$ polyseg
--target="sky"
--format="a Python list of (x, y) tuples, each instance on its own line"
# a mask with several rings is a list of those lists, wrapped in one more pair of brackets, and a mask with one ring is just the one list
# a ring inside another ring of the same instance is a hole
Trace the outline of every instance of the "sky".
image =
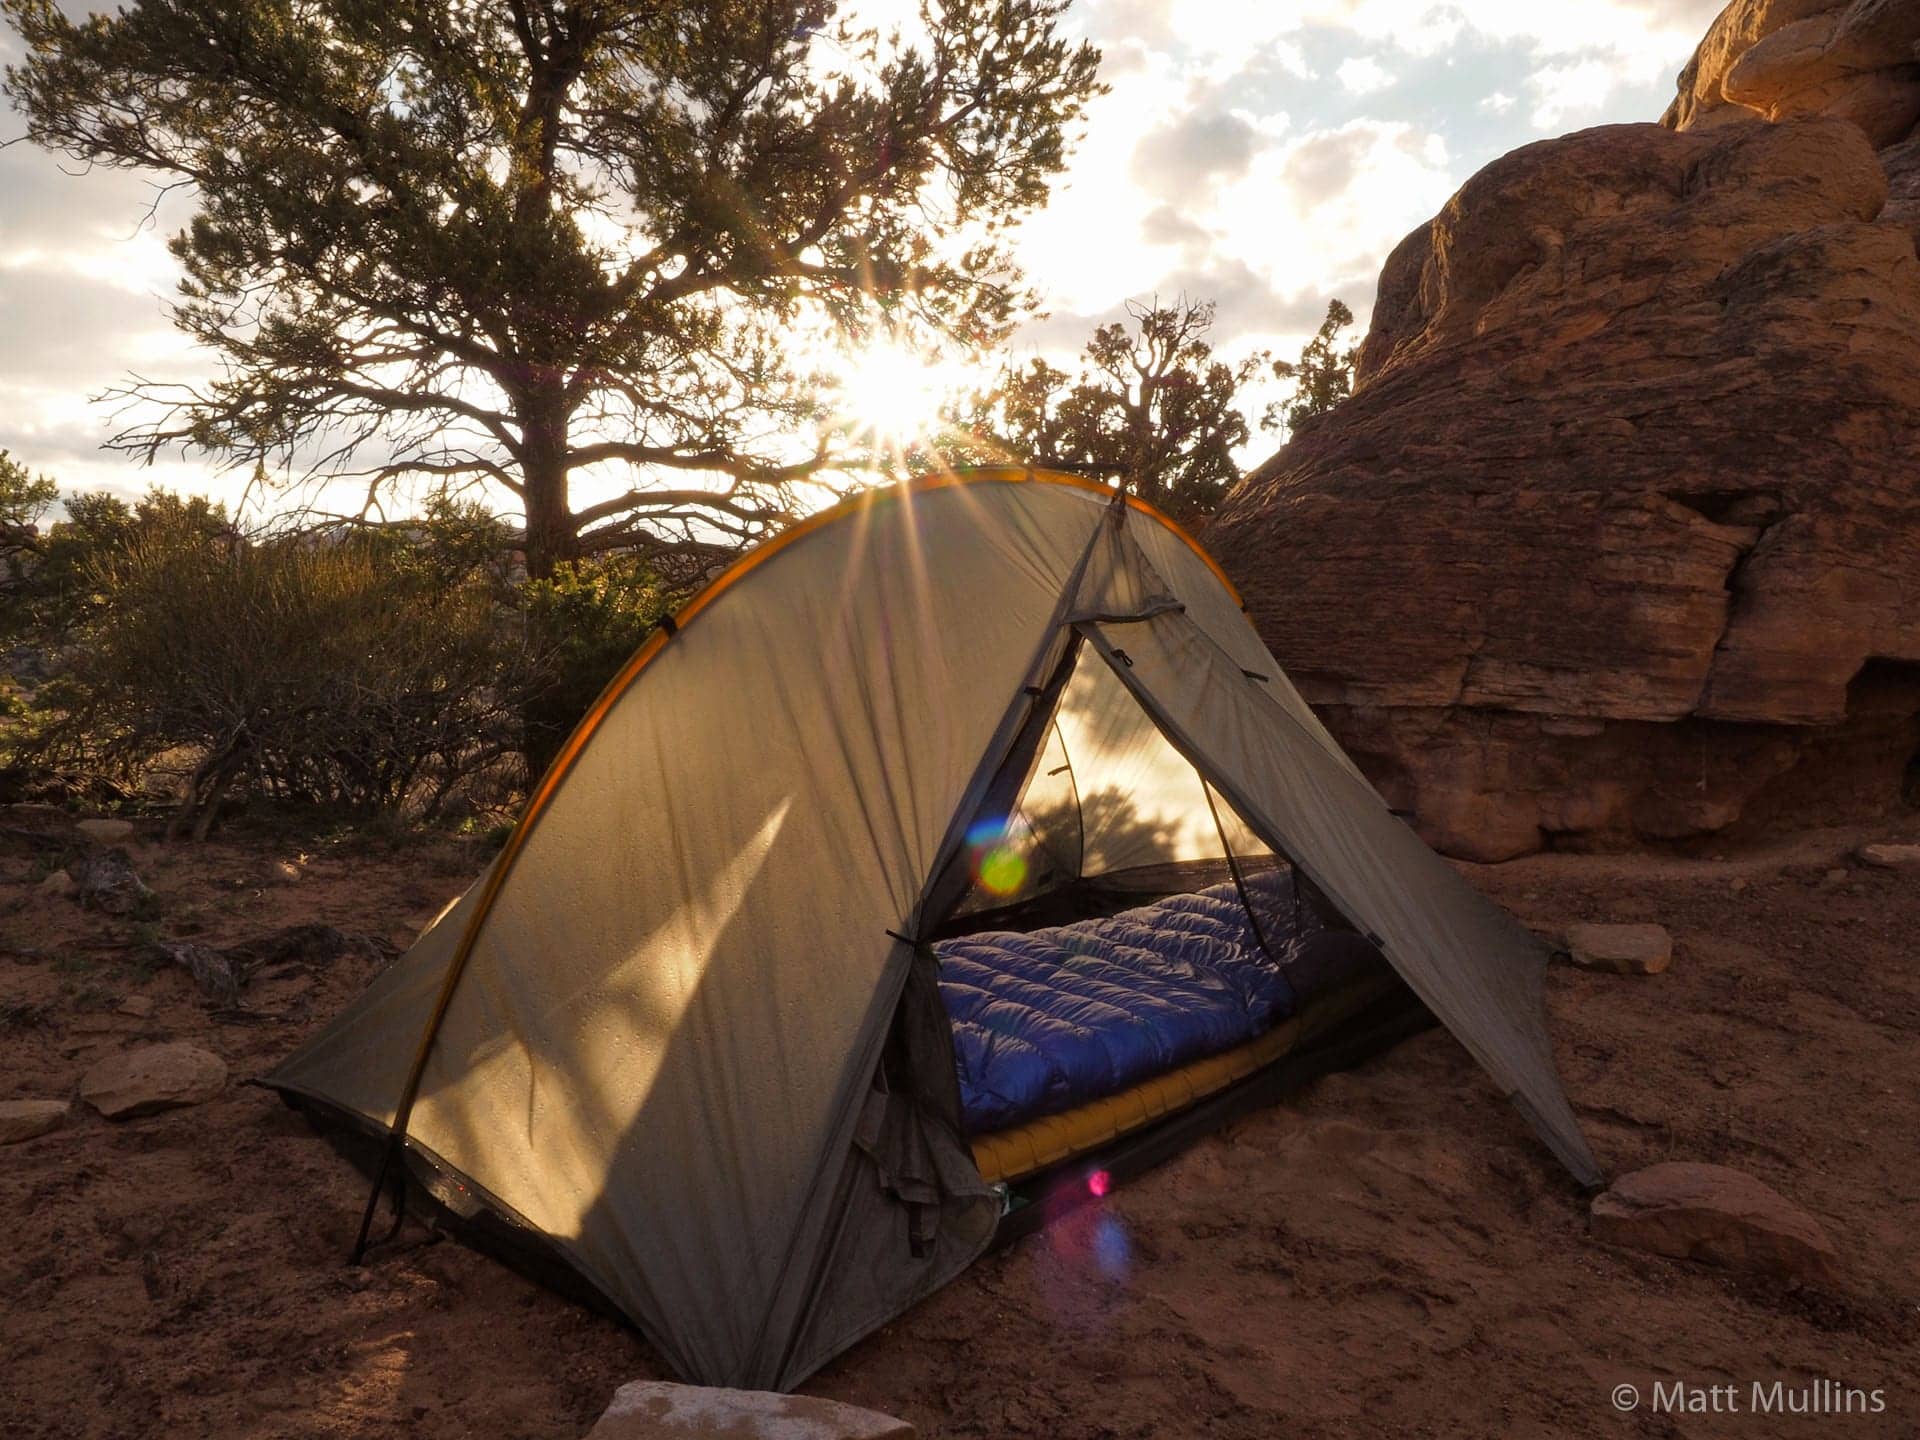
[[(1722, 0), (1283, 0), (1078, 0), (1067, 24), (1101, 47), (1107, 86), (1047, 208), (1024, 224), (1018, 255), (1049, 312), (1015, 336), (1015, 353), (1069, 354), (1130, 299), (1188, 297), (1218, 304), (1214, 341), (1228, 355), (1258, 346), (1293, 355), (1337, 296), (1355, 309), (1363, 333), (1380, 266), (1390, 249), (1486, 162), (1525, 143), (1602, 123), (1656, 120), (1672, 95), (1676, 77)], [(0, 150), (0, 447), (69, 488), (105, 488), (131, 496), (151, 485), (236, 498), (244, 481), (201, 458), (170, 456), (147, 468), (99, 448), (116, 427), (113, 403), (97, 398), (133, 374), (160, 380), (198, 376), (210, 368), (170, 327), (165, 309), (177, 275), (164, 238), (187, 218), (187, 198), (174, 197), (152, 218), (153, 188), (138, 176), (102, 171), (80, 176), (71, 165), (21, 143)], [(0, 29), (0, 61), (18, 58), (18, 39)], [(0, 137), (20, 133), (20, 117), (0, 113)]]

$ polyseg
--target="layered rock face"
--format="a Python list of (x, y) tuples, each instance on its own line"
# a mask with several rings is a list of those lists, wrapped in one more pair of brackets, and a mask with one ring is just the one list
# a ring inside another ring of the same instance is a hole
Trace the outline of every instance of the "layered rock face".
[(1903, 224), (1920, 236), (1920, 68), (1920, 5), (1910, 0), (1736, 0), (1717, 18), (1679, 78), (1678, 93), (1661, 123), (1679, 130), (1700, 129), (1757, 118), (1778, 121), (1796, 116), (1823, 115), (1851, 120), (1877, 148), (1891, 188), (1883, 219)]
[[(1900, 806), (1920, 749), (1920, 261), (1876, 150), (1901, 112), (1872, 88), (1905, 94), (1903, 64), (1851, 69), (1872, 19), (1913, 5), (1739, 4), (1722, 15), (1687, 73), (1674, 124), (1608, 126), (1529, 146), (1493, 162), (1386, 263), (1354, 397), (1302, 433), (1235, 491), (1206, 534), (1275, 652), (1364, 768), (1439, 848), (1475, 859), (1504, 859), (1545, 846), (1691, 837), (1739, 824), (1811, 822)], [(1823, 61), (1769, 60), (1777, 125), (1733, 97), (1761, 96), (1749, 60), (1792, 27), (1818, 20)]]
[(1847, 119), (1859, 126), (1877, 148), (1892, 145), (1910, 136), (1920, 117), (1920, 9), (1909, 0), (1734, 0), (1717, 18), (1679, 78), (1678, 94), (1661, 122), (1681, 131), (1758, 117), (1774, 121), (1815, 114)]

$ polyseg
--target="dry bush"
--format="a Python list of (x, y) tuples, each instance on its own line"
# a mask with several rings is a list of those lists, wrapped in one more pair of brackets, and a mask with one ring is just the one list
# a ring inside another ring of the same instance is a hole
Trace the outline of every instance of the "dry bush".
[(497, 765), (520, 744), (516, 704), (533, 670), (521, 628), (503, 619), (496, 586), (479, 570), (450, 574), (392, 535), (358, 535), (254, 540), (183, 526), (150, 526), (89, 559), (85, 576), (97, 600), (69, 634), (57, 675), (42, 695), (47, 718), (35, 747), (43, 761), (134, 778), (168, 752), (186, 748), (200, 758), (183, 787), (181, 815), (203, 836), (222, 798), (237, 790), (306, 805), (372, 810), (406, 807), (433, 819), (465, 779)]

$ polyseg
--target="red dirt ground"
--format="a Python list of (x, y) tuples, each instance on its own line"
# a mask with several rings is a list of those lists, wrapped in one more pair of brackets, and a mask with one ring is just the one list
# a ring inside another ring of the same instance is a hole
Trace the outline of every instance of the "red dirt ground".
[[(1848, 862), (1867, 831), (1833, 831), (1715, 859), (1549, 856), (1467, 871), (1474, 882), (1543, 930), (1577, 919), (1661, 920), (1679, 939), (1673, 969), (1650, 979), (1554, 970), (1549, 1003), (1568, 1087), (1604, 1165), (1616, 1171), (1677, 1157), (1731, 1164), (1757, 1175), (1820, 1217), (1843, 1256), (1836, 1282), (1806, 1289), (1602, 1246), (1588, 1238), (1584, 1203), (1452, 1039), (1433, 1031), (1202, 1142), (1179, 1159), (974, 1270), (811, 1381), (809, 1392), (894, 1412), (931, 1437), (1777, 1436), (1920, 1435), (1920, 876)], [(358, 1271), (343, 1264), (365, 1189), (322, 1141), (267, 1093), (234, 1083), (213, 1103), (114, 1125), (78, 1105), (65, 1129), (0, 1151), (0, 1211), (12, 1233), (0, 1256), (0, 1433), (7, 1436), (578, 1437), (624, 1380), (664, 1374), (640, 1338), (417, 1226)], [(366, 980), (358, 960), (256, 980), (236, 1007), (213, 1007), (183, 970), (139, 963), (137, 944), (161, 934), (226, 945), (309, 919), (402, 942), (480, 866), (481, 851), (456, 840), (233, 836), (198, 846), (135, 843), (131, 857), (161, 901), (156, 921), (110, 921), (35, 889), (66, 829), (57, 815), (0, 812), (0, 1098), (71, 1096), (90, 1061), (134, 1042), (185, 1038), (221, 1054), (238, 1080), (266, 1069)], [(1794, 1418), (1616, 1412), (1614, 1384), (1772, 1382), (1822, 1380), (1884, 1392), (1885, 1414)], [(135, 994), (156, 1002), (146, 1019), (115, 1008)]]

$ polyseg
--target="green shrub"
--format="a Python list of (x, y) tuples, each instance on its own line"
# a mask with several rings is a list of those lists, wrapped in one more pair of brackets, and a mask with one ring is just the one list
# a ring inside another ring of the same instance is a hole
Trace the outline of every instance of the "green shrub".
[(562, 565), (550, 579), (525, 582), (518, 597), (535, 662), (521, 708), (525, 722), (524, 750), (531, 774), (542, 774), (568, 735), (610, 680), (679, 598), (644, 566), (624, 556)]
[[(203, 835), (224, 799), (250, 796), (355, 812), (449, 819), (456, 804), (484, 819), (545, 765), (612, 675), (681, 596), (637, 561), (619, 556), (572, 563), (539, 582), (516, 577), (508, 528), (478, 506), (442, 500), (404, 526), (279, 535), (242, 533), (217, 504), (155, 492), (132, 505), (102, 494), (67, 497), (68, 518), (43, 535), (27, 534), (26, 564), (12, 572), (11, 632), (43, 684), (0, 684), (0, 782), (46, 795), (127, 796), (156, 778), (179, 777), (181, 816)], [(20, 510), (47, 502), (42, 481), (31, 495), (18, 485)]]
[(385, 535), (251, 540), (189, 523), (148, 525), (105, 546), (82, 567), (89, 594), (55, 677), (41, 692), (48, 721), (36, 744), (42, 757), (132, 777), (173, 752), (194, 757), (181, 800), (202, 835), (222, 797), (237, 789), (310, 805), (380, 810), (410, 804), (431, 818), (462, 781), (517, 750), (515, 698), (528, 670), (487, 581), (472, 574), (450, 580)]

